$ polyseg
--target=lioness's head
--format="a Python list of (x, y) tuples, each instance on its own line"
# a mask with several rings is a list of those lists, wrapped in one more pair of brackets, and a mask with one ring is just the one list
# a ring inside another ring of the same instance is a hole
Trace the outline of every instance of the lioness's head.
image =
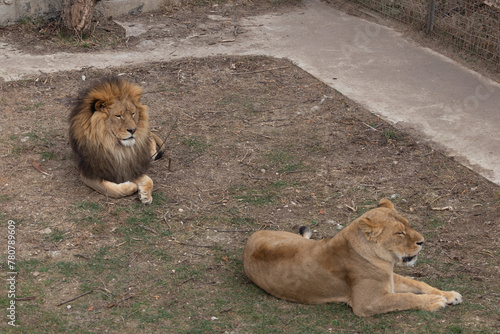
[(116, 139), (122, 146), (133, 146), (136, 142), (136, 132), (141, 126), (140, 122), (147, 125), (147, 107), (140, 103), (142, 92), (141, 88), (126, 81), (121, 80), (117, 78), (111, 78), (97, 85), (89, 92), (88, 97), (90, 99), (91, 109), (94, 115), (92, 116), (105, 123), (107, 129)]
[(379, 203), (378, 207), (369, 211), (360, 217), (358, 221), (361, 230), (368, 241), (373, 245), (373, 249), (377, 256), (390, 262), (397, 263), (402, 263), (412, 266), (416, 262), (418, 254), (422, 247), (424, 240), (422, 235), (409, 226), (408, 220), (397, 213), (392, 203), (386, 199), (382, 199)]

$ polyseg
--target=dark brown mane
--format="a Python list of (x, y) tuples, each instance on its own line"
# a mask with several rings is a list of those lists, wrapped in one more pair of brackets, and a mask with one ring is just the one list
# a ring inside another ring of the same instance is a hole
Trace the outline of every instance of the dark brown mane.
[[(133, 180), (146, 172), (150, 163), (149, 140), (149, 132), (147, 108), (140, 103), (141, 91), (140, 87), (115, 77), (111, 77), (98, 82), (82, 92), (78, 98), (69, 118), (69, 133), (70, 143), (77, 159), (80, 173), (87, 178), (105, 180), (120, 183)], [(105, 123), (109, 115), (102, 113), (96, 113), (95, 105), (99, 102), (104, 102), (110, 105), (117, 99), (127, 99), (135, 104), (139, 113), (139, 120), (137, 124), (136, 139), (135, 145), (128, 147), (121, 145), (108, 129)]]

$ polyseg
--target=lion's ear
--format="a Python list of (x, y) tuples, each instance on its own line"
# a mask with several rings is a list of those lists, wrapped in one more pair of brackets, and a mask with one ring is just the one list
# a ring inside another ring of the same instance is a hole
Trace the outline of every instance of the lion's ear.
[(383, 207), (391, 209), (395, 209), (393, 204), (388, 199), (384, 198), (382, 199), (381, 199), (377, 207)]
[(102, 100), (95, 100), (92, 104), (92, 112), (98, 111), (102, 111), (108, 107), (108, 105), (106, 101)]
[(382, 233), (383, 227), (368, 218), (362, 217), (359, 221), (359, 226), (361, 230), (365, 236), (369, 241), (373, 241)]

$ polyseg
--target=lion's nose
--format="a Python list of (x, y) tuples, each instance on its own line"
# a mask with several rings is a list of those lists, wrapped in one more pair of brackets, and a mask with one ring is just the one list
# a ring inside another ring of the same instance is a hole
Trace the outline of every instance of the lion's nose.
[(127, 132), (131, 133), (129, 134), (134, 134), (136, 132), (137, 128), (130, 128), (132, 129), (127, 129)]
[(420, 242), (415, 243), (420, 246), (423, 245), (424, 241), (420, 241)]

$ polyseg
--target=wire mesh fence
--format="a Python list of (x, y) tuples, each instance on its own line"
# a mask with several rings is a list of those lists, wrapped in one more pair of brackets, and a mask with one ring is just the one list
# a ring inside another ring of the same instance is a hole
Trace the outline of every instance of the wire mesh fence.
[(368, 8), (405, 23), (411, 24), (431, 34), (450, 42), (463, 51), (473, 53), (491, 63), (497, 68), (500, 68), (500, 0), (355, 0), (359, 3)]

